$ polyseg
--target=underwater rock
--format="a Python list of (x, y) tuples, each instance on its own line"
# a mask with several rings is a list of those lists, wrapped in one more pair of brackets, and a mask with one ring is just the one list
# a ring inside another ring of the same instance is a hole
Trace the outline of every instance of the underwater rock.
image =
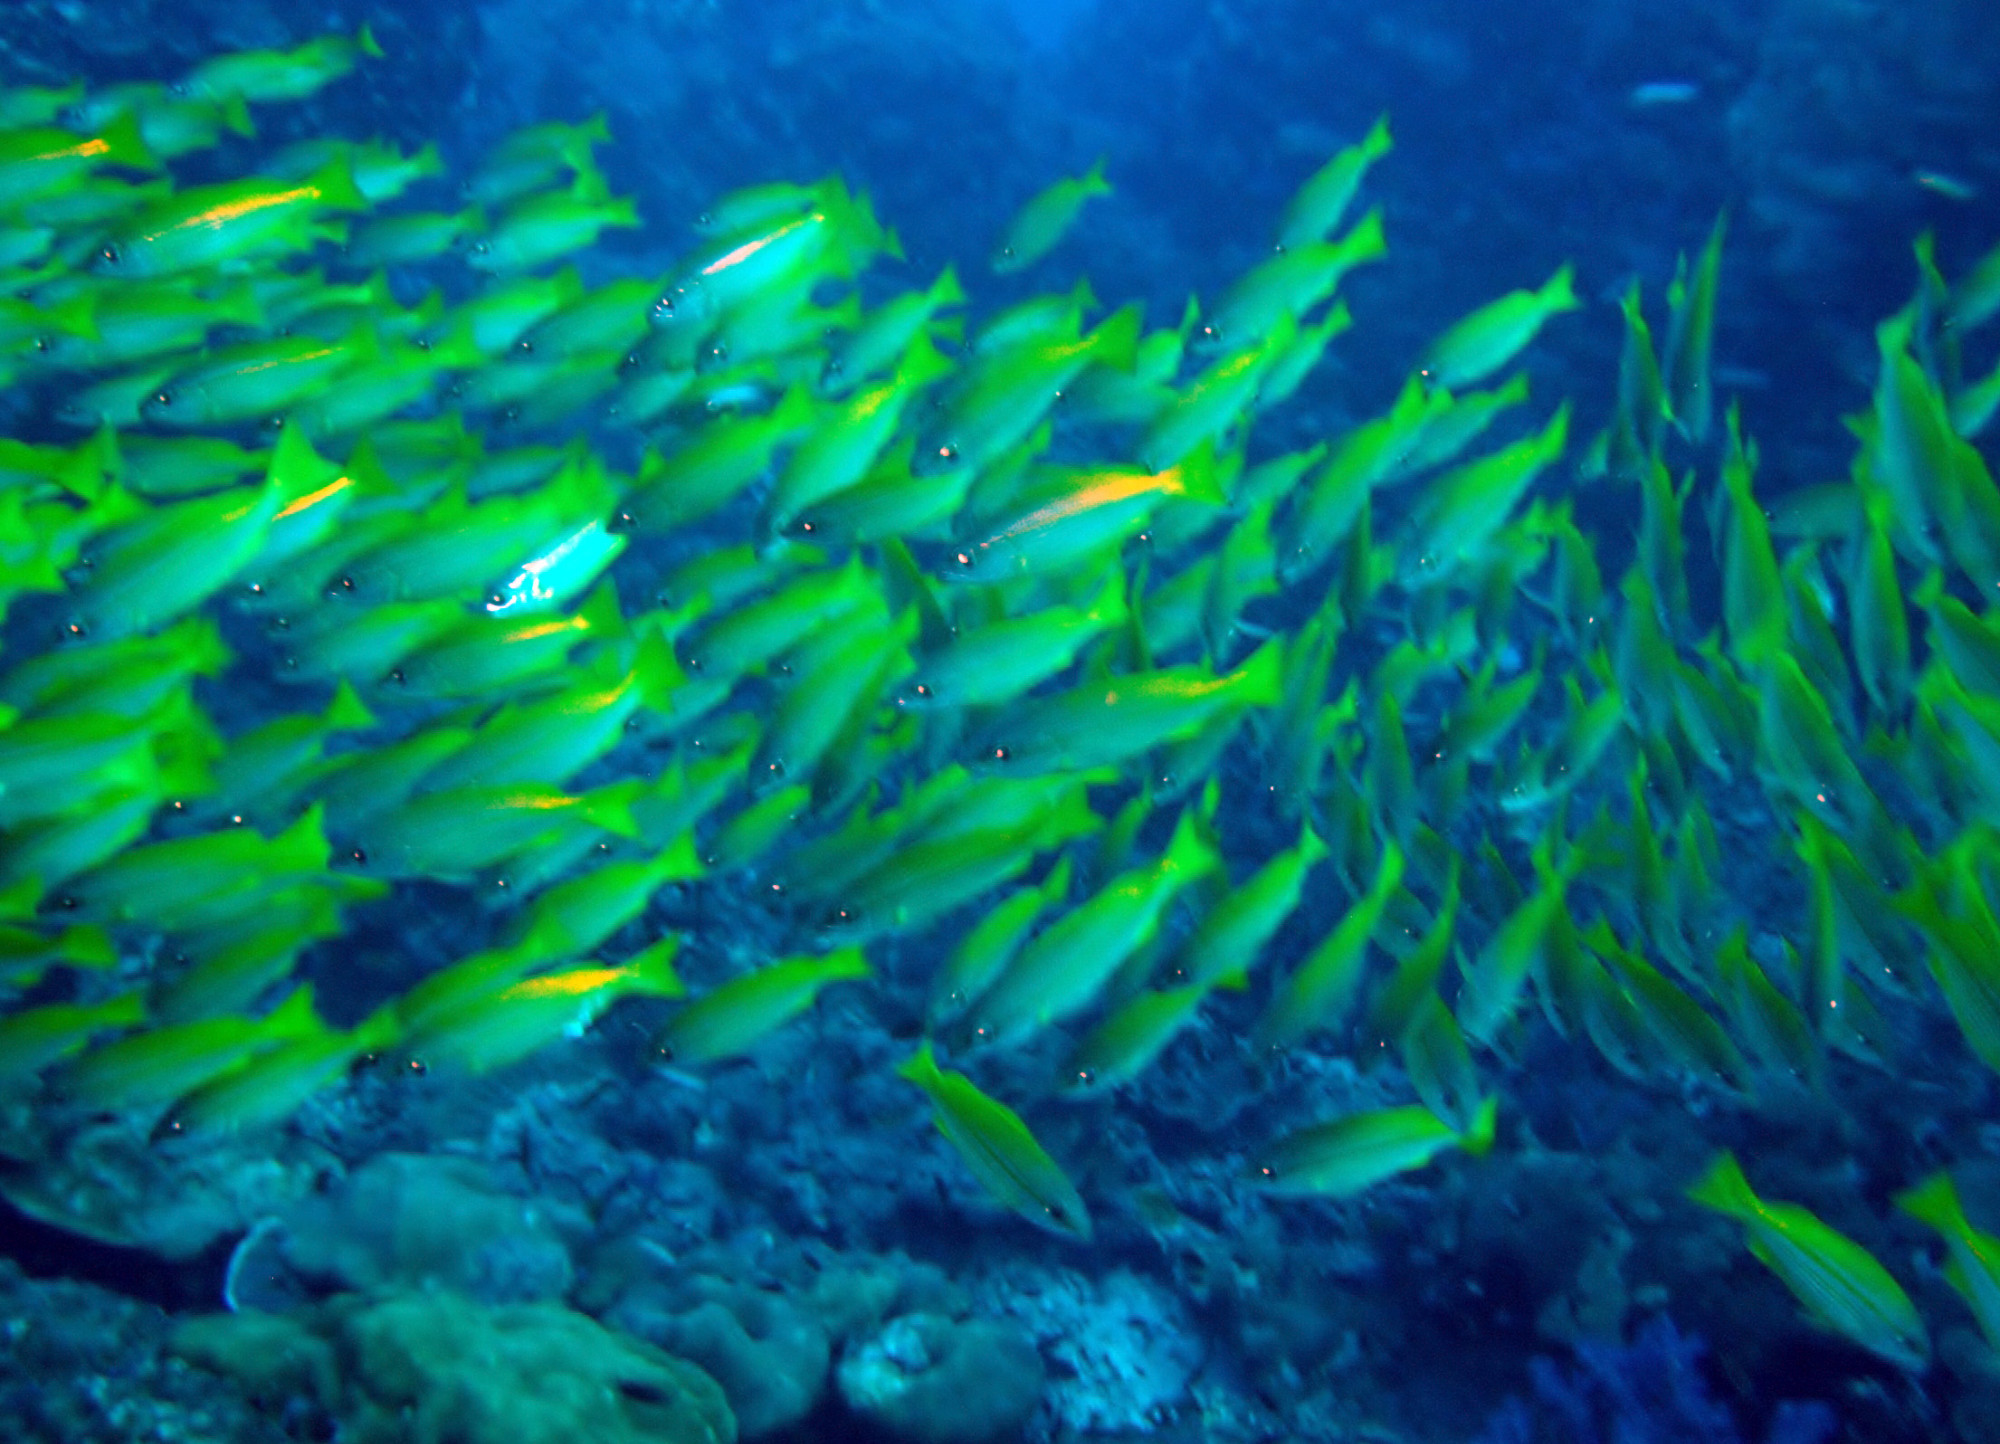
[(1007, 1300), (1006, 1308), (1031, 1329), (1058, 1368), (1058, 1378), (1050, 1387), (1050, 1405), (1065, 1429), (1082, 1433), (1141, 1429), (1184, 1399), (1190, 1380), (1201, 1361), (1205, 1348), (1177, 1299), (1161, 1286), (1135, 1273), (1119, 1270), (1099, 1280), (1053, 1279), (1031, 1293), (1025, 1290)]
[(336, 1190), (305, 1199), (282, 1217), (284, 1265), (310, 1282), (338, 1291), (443, 1287), (484, 1303), (526, 1302), (565, 1296), (574, 1278), (568, 1248), (552, 1219), (557, 1210), (547, 1199), (516, 1197), (496, 1192), (484, 1167), (463, 1158), (386, 1153), (373, 1157)]
[(319, 1148), (292, 1137), (275, 1149), (271, 1144), (208, 1146), (195, 1150), (151, 1147), (143, 1129), (128, 1121), (105, 1121), (70, 1132), (24, 1130), (10, 1134), (4, 1147), (8, 1162), (0, 1168), (0, 1196), (29, 1218), (94, 1242), (141, 1249), (172, 1261), (191, 1260), (308, 1194), (331, 1162)]
[(736, 1426), (719, 1387), (698, 1367), (604, 1328), (587, 1317), (554, 1304), (481, 1305), (443, 1292), (345, 1296), (292, 1316), (228, 1315), (186, 1320), (177, 1328), (172, 1347), (182, 1358), (231, 1378), (268, 1410), (303, 1396), (339, 1417), (341, 1438), (357, 1444), (577, 1444), (735, 1444)]
[(722, 1387), (745, 1440), (771, 1436), (803, 1421), (820, 1402), (831, 1366), (831, 1341), (821, 1323), (784, 1295), (708, 1275), (694, 1275), (642, 1284), (628, 1291), (605, 1316), (605, 1322), (700, 1366)]
[(892, 1319), (879, 1333), (844, 1356), (836, 1375), (843, 1403), (864, 1421), (906, 1444), (987, 1444), (1017, 1435), (1040, 1400), (1045, 1367), (1032, 1344), (1014, 1328), (981, 1319), (955, 1320), (937, 1314), (911, 1313)]

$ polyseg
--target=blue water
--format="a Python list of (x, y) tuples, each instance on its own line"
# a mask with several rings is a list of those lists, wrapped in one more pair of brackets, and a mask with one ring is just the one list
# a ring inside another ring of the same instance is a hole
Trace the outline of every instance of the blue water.
[[(2000, 1094), (1934, 995), (1896, 1007), (1897, 1057), (1882, 1069), (1839, 1059), (1828, 1092), (1745, 1109), (1694, 1082), (1624, 1079), (1581, 1040), (1532, 1022), (1479, 1060), (1503, 1100), (1500, 1145), (1339, 1201), (1271, 1199), (1245, 1184), (1250, 1153), (1319, 1116), (1410, 1101), (1355, 1029), (1271, 1061), (1247, 1048), (1270, 981), (1213, 1003), (1134, 1088), (1076, 1103), (1055, 1096), (1056, 1046), (980, 1055), (968, 1072), (1019, 1110), (1093, 1210), (1088, 1244), (1037, 1229), (989, 1199), (895, 1067), (915, 1048), (931, 973), (990, 898), (931, 931), (870, 942), (874, 981), (835, 990), (745, 1063), (663, 1067), (646, 1043), (664, 1005), (636, 1001), (518, 1067), (469, 1082), (365, 1069), (270, 1134), (161, 1154), (129, 1139), (87, 1157), (44, 1097), (12, 1101), (0, 1295), (0, 1440), (528, 1440), (538, 1361), (639, 1339), (714, 1376), (745, 1438), (967, 1444), (1096, 1439), (1720, 1444), (2000, 1439), (2000, 1366), (1940, 1274), (1937, 1239), (1892, 1209), (1891, 1196), (1949, 1164), (1977, 1222), (2000, 1227)], [(1980, 0), (1896, 7), (1825, 0), (1354, 3), (1350, 0), (440, 0), (402, 4), (104, 0), (0, 15), (0, 82), (173, 78), (202, 55), (371, 26), (387, 57), (186, 169), (195, 180), (236, 173), (288, 140), (325, 133), (437, 144), (457, 176), (520, 125), (608, 115), (604, 173), (643, 217), (576, 260), (587, 282), (671, 274), (707, 204), (740, 185), (841, 174), (899, 234), (906, 259), (863, 280), (869, 304), (956, 267), (976, 318), (1086, 278), (1106, 311), (1135, 300), (1158, 328), (1270, 255), (1273, 220), (1303, 177), (1387, 113), (1396, 139), (1357, 204), (1382, 207), (1390, 254), (1342, 286), (1356, 321), (1286, 406), (1258, 422), (1252, 462), (1336, 437), (1388, 408), (1426, 344), (1475, 306), (1573, 263), (1583, 308), (1552, 323), (1522, 360), (1535, 403), (1494, 435), (1512, 442), (1573, 401), (1572, 456), (1617, 404), (1621, 294), (1636, 279), (1660, 337), (1674, 263), (1730, 214), (1714, 364), (1760, 448), (1759, 501), (1846, 478), (1878, 365), (1874, 326), (1913, 293), (1919, 233), (1957, 277), (2000, 238), (2000, 9)], [(1935, 1346), (1928, 1372), (1908, 1373), (1810, 1323), (1728, 1227), (1682, 1197), (1715, 1149), (1728, 1146), (1771, 1198), (1796, 1199), (1874, 1252), (1919, 1300)], [(184, 1320), (229, 1308), (314, 1338), (419, 1357), (438, 1333), (484, 1338), (506, 1308), (535, 1306), (597, 1323), (462, 1369), (504, 1404), (444, 1412), (435, 1437), (344, 1355), (345, 1393), (315, 1387), (311, 1370), (245, 1366), (256, 1344), (190, 1344)], [(415, 883), (300, 964), (345, 1023), (492, 938), (502, 914), (461, 887)], [(757, 878), (667, 890), (623, 940), (680, 930), (696, 991), (812, 940)], [(1728, 864), (1717, 884), (1772, 957), (1806, 936), (1777, 824), (1744, 775), (1707, 796)], [(1024, 199), (1103, 156), (1113, 186), (1049, 258), (1019, 277), (989, 274), (994, 242)], [(1717, 437), (1675, 455), (1704, 479), (1688, 510), (1695, 637), (1719, 621), (1721, 576), (1704, 513), (1721, 449)], [(1247, 747), (1225, 772), (1237, 880), (1297, 834), (1261, 808)], [(1567, 482), (1614, 589), (1641, 520), (1636, 488)], [(1320, 874), (1267, 956), (1291, 964), (1329, 930), (1368, 882)], [(1468, 853), (1467, 908), (1490, 930), (1531, 876), (1527, 833), (1506, 838), (1505, 873)], [(234, 731), (298, 702), (232, 673), (201, 693)], [(735, 536), (721, 525), (634, 550), (626, 575), (643, 579)], [(1335, 686), (1425, 624), (1416, 605), (1360, 630)], [(48, 393), (21, 382), (4, 397), (9, 436), (75, 440), (46, 421)], [(646, 1414), (664, 1387), (649, 1373), (625, 1389), (620, 1438), (680, 1438)], [(1325, 576), (1253, 614), (1288, 628), (1318, 605)], [(634, 436), (589, 419), (575, 429), (630, 466)], [(356, 1316), (386, 1299), (430, 1314)], [(1165, 846), (1164, 807), (1138, 851)], [(1537, 637), (1509, 640), (1511, 674)], [(406, 305), (430, 279), (395, 278)], [(231, 645), (265, 647), (238, 618)]]

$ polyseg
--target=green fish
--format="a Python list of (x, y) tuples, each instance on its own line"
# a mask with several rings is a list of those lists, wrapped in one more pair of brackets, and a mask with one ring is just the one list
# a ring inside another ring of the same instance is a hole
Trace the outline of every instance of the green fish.
[(392, 1006), (387, 1005), (349, 1031), (330, 1030), (322, 1023), (300, 1035), (277, 1042), (176, 1100), (152, 1131), (154, 1141), (223, 1132), (245, 1132), (276, 1125), (295, 1113), (311, 1096), (339, 1080), (361, 1057), (393, 1047), (401, 1031)]
[(1232, 979), (1245, 981), (1265, 946), (1298, 906), (1308, 876), (1329, 853), (1324, 843), (1308, 824), (1301, 828), (1299, 843), (1272, 858), (1254, 874), (1230, 889), (1201, 919), (1176, 954), (1172, 975), (1191, 984), (1208, 985)]
[(1244, 707), (1273, 707), (1282, 699), (1283, 645), (1274, 636), (1231, 672), (1218, 676), (1199, 666), (1173, 667), (1118, 676), (1100, 676), (1070, 690), (1022, 700), (992, 722), (982, 753), (997, 765), (1026, 772), (1089, 769), (1122, 762), (1160, 744), (1192, 737), (1219, 714)]
[(906, 355), (917, 337), (938, 324), (934, 319), (939, 311), (962, 306), (967, 298), (954, 272), (949, 266), (926, 291), (901, 293), (866, 313), (829, 361), (828, 390), (853, 388)]
[(565, 170), (577, 176), (592, 168), (594, 147), (612, 140), (606, 116), (601, 110), (581, 123), (543, 122), (518, 129), (498, 143), (469, 180), (466, 193), (475, 204), (490, 207), (506, 204), (560, 179)]
[(63, 1094), (95, 1110), (122, 1112), (161, 1108), (242, 1064), (246, 1057), (272, 1045), (308, 1034), (318, 1028), (310, 984), (295, 989), (264, 1018), (229, 1015), (155, 1027), (92, 1048), (63, 1069), (57, 1081)]
[(184, 189), (144, 210), (96, 254), (90, 268), (106, 277), (153, 277), (210, 268), (239, 269), (280, 252), (308, 249), (320, 239), (344, 239), (344, 231), (324, 221), (325, 212), (366, 211), (370, 204), (355, 185), (350, 169), (338, 162), (293, 183), (258, 177)]
[(1200, 1006), (1215, 986), (1237, 986), (1229, 979), (1165, 990), (1145, 989), (1118, 1007), (1078, 1042), (1061, 1068), (1068, 1092), (1078, 1094), (1116, 1088), (1137, 1078), (1197, 1016)]
[(1248, 272), (1226, 291), (1209, 319), (1206, 330), (1222, 344), (1235, 347), (1258, 343), (1268, 337), (1286, 313), (1298, 321), (1333, 294), (1348, 271), (1387, 254), (1387, 246), (1379, 209), (1372, 211), (1336, 242), (1314, 241), (1286, 249)]
[(96, 1034), (143, 1025), (146, 1018), (144, 995), (134, 990), (95, 1004), (44, 1004), (0, 1017), (0, 1086), (12, 1091), (58, 1061), (85, 1048)]
[(422, 794), (370, 820), (360, 831), (354, 861), (374, 876), (384, 878), (417, 877), (463, 878), (509, 860), (548, 839), (586, 829), (592, 833), (634, 838), (638, 832), (629, 807), (645, 784), (633, 779), (574, 795), (544, 784), (485, 785)]
[(897, 1072), (930, 1095), (935, 1124), (993, 1198), (1043, 1229), (1084, 1243), (1092, 1237), (1092, 1223), (1083, 1201), (1058, 1164), (1045, 1152), (1017, 1113), (979, 1090), (963, 1073), (939, 1069), (927, 1038), (916, 1055), (900, 1066)]
[(1871, 1254), (1796, 1203), (1766, 1202), (1755, 1194), (1733, 1155), (1725, 1150), (1689, 1192), (1691, 1200), (1744, 1223), (1752, 1253), (1779, 1277), (1816, 1325), (1839, 1334), (1886, 1361), (1915, 1374), (1929, 1366), (1929, 1340), (1922, 1320), (1902, 1288)]
[(959, 945), (933, 978), (927, 1019), (933, 1026), (951, 1021), (969, 1009), (1005, 971), (1040, 918), (1067, 897), (1072, 873), (1071, 860), (1066, 855), (1058, 861), (1040, 885), (1018, 888), (989, 909), (960, 940)]
[(1698, 445), (1706, 440), (1713, 414), (1713, 390), (1711, 372), (1714, 320), (1719, 288), (1722, 252), (1728, 225), (1727, 210), (1718, 215), (1690, 277), (1678, 270), (1669, 291), (1670, 321), (1664, 359), (1668, 406), (1675, 424), (1690, 441)]
[(1421, 370), (1431, 385), (1455, 391), (1482, 381), (1511, 362), (1532, 341), (1549, 318), (1581, 306), (1572, 287), (1573, 269), (1565, 263), (1540, 290), (1516, 290), (1469, 315), (1448, 329), (1426, 352)]
[(1027, 201), (1008, 226), (991, 260), (994, 273), (1004, 275), (1025, 269), (1055, 248), (1090, 199), (1112, 194), (1112, 187), (1104, 178), (1104, 159), (1100, 157), (1083, 176), (1060, 179)]
[(818, 411), (807, 389), (799, 386), (788, 390), (769, 412), (725, 417), (702, 427), (682, 446), (665, 454), (649, 450), (641, 461), (635, 486), (622, 503), (640, 528), (662, 531), (696, 522), (716, 511), (758, 479), (770, 465), (775, 452), (809, 429)]
[(968, 1034), (983, 1044), (1013, 1044), (1088, 1007), (1125, 960), (1152, 939), (1176, 894), (1220, 866), (1220, 856), (1193, 811), (1184, 811), (1166, 850), (1154, 860), (1121, 873), (1030, 941), (967, 1015)]
[(1480, 1106), (1467, 1130), (1457, 1130), (1420, 1104), (1351, 1114), (1286, 1136), (1260, 1150), (1252, 1163), (1251, 1181), (1271, 1193), (1286, 1196), (1343, 1198), (1358, 1194), (1392, 1176), (1426, 1166), (1441, 1152), (1455, 1146), (1476, 1157), (1488, 1151), (1493, 1143), (1498, 1100), (1489, 1096)]
[(1276, 240), (1277, 248), (1288, 251), (1322, 240), (1342, 219), (1372, 165), (1394, 147), (1386, 113), (1378, 118), (1362, 141), (1342, 149), (1303, 182), (1281, 214)]
[(668, 935), (620, 966), (593, 965), (517, 978), (499, 969), (484, 989), (467, 988), (448, 1006), (427, 1011), (421, 1028), (408, 1029), (399, 1040), (400, 1047), (427, 1065), (482, 1073), (510, 1065), (564, 1037), (579, 1037), (619, 1000), (629, 996), (674, 998), (686, 992), (671, 963), (681, 939)]
[(257, 103), (303, 100), (352, 71), (362, 57), (381, 58), (383, 53), (366, 25), (353, 36), (326, 36), (313, 39), (289, 51), (264, 50), (242, 51), (218, 56), (199, 63), (183, 79), (178, 89), (186, 95), (221, 101), (234, 97)]
[(1338, 1025), (1341, 1012), (1359, 989), (1369, 944), (1403, 876), (1406, 854), (1392, 841), (1384, 841), (1376, 876), (1367, 893), (1356, 899), (1325, 937), (1276, 988), (1254, 1032), (1253, 1045), (1261, 1052), (1293, 1046), (1319, 1028)]
[(641, 224), (632, 199), (613, 197), (603, 176), (593, 169), (580, 172), (568, 190), (536, 193), (513, 203), (495, 219), (489, 233), (469, 246), (466, 263), (475, 270), (506, 276), (532, 270), (569, 253), (594, 245), (606, 228), (634, 228)]
[(14, 208), (81, 184), (100, 166), (115, 165), (140, 170), (155, 170), (159, 163), (145, 144), (136, 117), (128, 112), (109, 121), (98, 135), (81, 135), (54, 127), (36, 126), (0, 131), (0, 201)]
[(675, 1015), (658, 1035), (656, 1046), (661, 1055), (675, 1063), (696, 1065), (746, 1054), (768, 1036), (813, 1006), (821, 990), (836, 982), (867, 979), (873, 973), (860, 948), (849, 946), (821, 956), (800, 956), (774, 962), (737, 977), (699, 997)]
[(1968, 1220), (1950, 1175), (1941, 1171), (1914, 1188), (1897, 1195), (1895, 1202), (1899, 1209), (1938, 1231), (1945, 1240), (1948, 1260), (1943, 1271), (1947, 1282), (1965, 1299), (1990, 1346), (2000, 1350), (2000, 1240), (1975, 1228)]

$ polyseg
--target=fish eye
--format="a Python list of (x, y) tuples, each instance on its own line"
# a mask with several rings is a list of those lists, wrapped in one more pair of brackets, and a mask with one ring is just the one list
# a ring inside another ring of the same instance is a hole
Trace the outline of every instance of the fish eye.
[(114, 244), (106, 244), (99, 252), (100, 259), (108, 265), (117, 266), (121, 261), (121, 253), (119, 247)]
[(470, 249), (472, 254), (477, 255), (484, 255), (489, 254), (491, 248), (488, 242), (481, 240), (473, 243)]
[(676, 313), (676, 304), (672, 296), (662, 296), (655, 304), (653, 308), (653, 320), (658, 321), (673, 319)]
[(366, 866), (368, 860), (366, 851), (358, 847), (350, 850), (350, 858), (358, 865)]
[(151, 399), (156, 407), (163, 409), (171, 407), (174, 399), (173, 393), (169, 390), (161, 390)]

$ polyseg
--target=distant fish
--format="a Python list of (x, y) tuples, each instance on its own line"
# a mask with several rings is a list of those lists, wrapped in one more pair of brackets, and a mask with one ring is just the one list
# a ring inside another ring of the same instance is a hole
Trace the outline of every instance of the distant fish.
[(1911, 172), (1910, 179), (1917, 185), (1953, 202), (1968, 203), (1977, 199), (1981, 192), (1976, 185), (1951, 174), (1936, 170), (1920, 168)]
[(1628, 95), (1628, 102), (1635, 110), (1689, 104), (1700, 98), (1701, 92), (1700, 86), (1693, 82), (1674, 80), (1663, 80), (1642, 83), (1634, 87)]

